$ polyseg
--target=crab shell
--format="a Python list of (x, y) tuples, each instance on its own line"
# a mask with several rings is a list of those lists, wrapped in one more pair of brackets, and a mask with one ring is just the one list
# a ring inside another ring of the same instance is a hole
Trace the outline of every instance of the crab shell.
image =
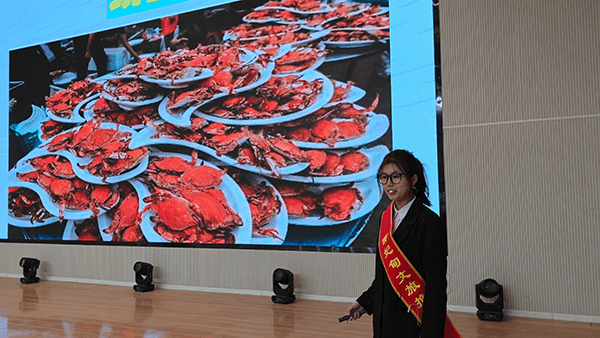
[(321, 195), (320, 205), (323, 209), (325, 215), (335, 221), (342, 221), (350, 219), (352, 211), (356, 210), (356, 209), (363, 200), (363, 198), (357, 188), (344, 186), (342, 187), (334, 187), (325, 189)]

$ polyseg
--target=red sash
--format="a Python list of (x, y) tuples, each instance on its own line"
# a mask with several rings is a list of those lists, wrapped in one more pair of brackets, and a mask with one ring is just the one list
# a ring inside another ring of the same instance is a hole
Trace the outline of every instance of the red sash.
[[(392, 235), (393, 223), (392, 203), (382, 214), (379, 241), (379, 253), (385, 270), (391, 285), (397, 294), (417, 320), (421, 323), (422, 309), (424, 298), (425, 283), (423, 279), (404, 254), (394, 240)], [(450, 320), (446, 315), (444, 338), (451, 338), (462, 337)]]

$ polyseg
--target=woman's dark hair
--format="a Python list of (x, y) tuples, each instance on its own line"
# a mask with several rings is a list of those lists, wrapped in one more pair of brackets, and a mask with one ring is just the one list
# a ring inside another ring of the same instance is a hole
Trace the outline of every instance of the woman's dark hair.
[(378, 174), (380, 174), (384, 165), (392, 163), (396, 165), (401, 169), (409, 180), (416, 173), (418, 179), (414, 187), (414, 193), (426, 206), (431, 206), (428, 196), (429, 192), (423, 165), (411, 152), (404, 150), (393, 150), (385, 156), (378, 170)]

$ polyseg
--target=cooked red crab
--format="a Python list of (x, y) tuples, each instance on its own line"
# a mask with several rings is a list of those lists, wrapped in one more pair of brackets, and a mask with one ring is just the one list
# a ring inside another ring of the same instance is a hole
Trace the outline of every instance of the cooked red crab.
[(53, 216), (44, 207), (38, 194), (31, 189), (16, 187), (9, 188), (8, 203), (8, 210), (16, 217), (28, 217), (31, 223), (38, 222), (42, 222), (46, 219)]
[(352, 212), (358, 209), (363, 200), (363, 198), (358, 189), (353, 187), (344, 186), (342, 187), (334, 187), (325, 189), (321, 194), (319, 205), (323, 208), (324, 215), (335, 221), (339, 221), (350, 220)]
[(263, 181), (257, 185), (255, 184), (251, 185), (246, 183), (238, 183), (244, 194), (250, 206), (250, 209), (253, 221), (253, 234), (264, 236), (270, 236), (277, 239), (284, 240), (278, 236), (278, 231), (275, 229), (265, 227), (272, 219), (280, 213), (282, 204), (277, 196), (273, 187), (267, 185), (265, 181)]
[(64, 209), (66, 208), (78, 210), (91, 210), (94, 217), (97, 216), (100, 209), (110, 209), (118, 202), (119, 196), (111, 186), (99, 185), (88, 183), (76, 177), (70, 178), (62, 178), (42, 169), (38, 169), (31, 172), (16, 175), (21, 180), (39, 184), (48, 194), (53, 201), (59, 205), (59, 217), (62, 221)]

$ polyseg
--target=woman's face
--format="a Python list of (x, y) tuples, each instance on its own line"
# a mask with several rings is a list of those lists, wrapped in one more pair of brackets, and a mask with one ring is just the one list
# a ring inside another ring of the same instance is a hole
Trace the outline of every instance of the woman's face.
[[(396, 208), (400, 209), (401, 208), (413, 199), (414, 195), (413, 191), (413, 187), (418, 178), (416, 174), (411, 177), (407, 177), (403, 170), (393, 163), (388, 163), (382, 167), (379, 179), (386, 194), (390, 200), (394, 201)], [(387, 178), (386, 183), (382, 183), (381, 178)]]

